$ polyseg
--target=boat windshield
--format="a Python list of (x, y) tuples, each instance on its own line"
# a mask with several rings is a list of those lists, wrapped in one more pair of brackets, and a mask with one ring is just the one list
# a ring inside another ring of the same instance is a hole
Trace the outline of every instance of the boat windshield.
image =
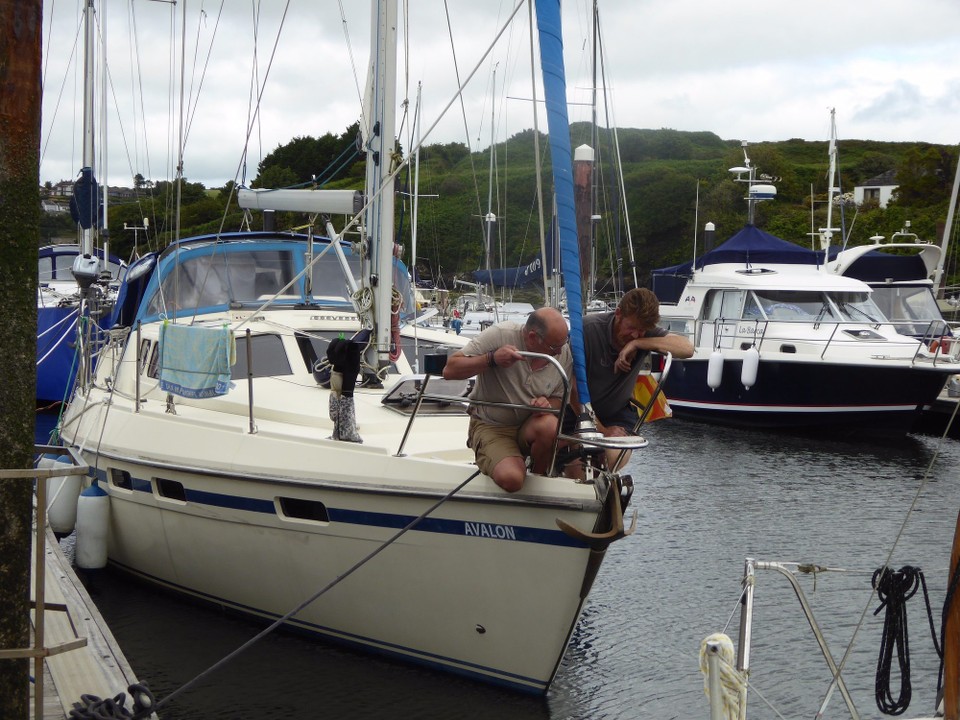
[[(147, 314), (152, 315), (173, 310), (202, 310), (235, 303), (252, 302), (269, 299), (279, 292), (294, 276), (291, 253), (280, 250), (263, 249), (240, 252), (222, 252), (197, 254), (180, 259), (164, 278), (159, 291), (154, 294), (147, 307)], [(295, 297), (300, 298), (298, 289), (294, 287), (286, 291)]]
[[(298, 246), (253, 247), (237, 243), (219, 247), (208, 245), (186, 250), (167, 264), (159, 286), (153, 290), (144, 313), (147, 317), (186, 311), (204, 313), (218, 310), (228, 306), (258, 306), (272, 299), (280, 303), (320, 305), (352, 310), (351, 290), (336, 254), (329, 252), (315, 260), (311, 273), (311, 296), (305, 298), (303, 277), (293, 281), (306, 264), (303, 248)], [(415, 310), (409, 276), (404, 265), (395, 259), (393, 278), (395, 293), (395, 307), (399, 304), (401, 319), (406, 320)], [(348, 266), (356, 282), (360, 272), (360, 261), (356, 255), (346, 255)]]
[(918, 337), (938, 337), (945, 334), (949, 334), (948, 325), (945, 321), (930, 287), (925, 285), (917, 286), (888, 285), (873, 288), (872, 298), (887, 319), (891, 321), (900, 333)]
[(761, 319), (783, 321), (845, 322), (876, 323), (885, 321), (884, 315), (866, 292), (837, 292), (786, 290), (758, 290), (749, 292), (744, 304), (743, 318), (752, 320)]

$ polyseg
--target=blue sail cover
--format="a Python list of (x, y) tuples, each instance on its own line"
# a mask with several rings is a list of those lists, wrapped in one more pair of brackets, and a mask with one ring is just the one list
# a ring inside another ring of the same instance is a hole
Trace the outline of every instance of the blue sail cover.
[(99, 185), (95, 178), (91, 167), (83, 167), (80, 176), (75, 182), (73, 192), (70, 201), (70, 208), (72, 219), (84, 229), (89, 229), (102, 226), (102, 214), (103, 210), (102, 197)]
[(570, 339), (580, 403), (590, 403), (590, 397), (586, 379), (586, 368), (582, 324), (582, 305), (579, 252), (575, 216), (572, 163), (567, 108), (560, 7), (560, 0), (535, 0), (541, 61), (550, 140), (551, 156), (560, 239), (561, 264), (566, 292), (570, 326)]
[[(544, 255), (540, 253), (530, 263), (516, 267), (474, 271), (471, 276), (475, 282), (491, 285), (496, 287), (517, 288), (535, 284), (542, 283), (544, 275), (543, 262)], [(553, 277), (553, 235), (552, 226), (546, 237), (546, 277)]]

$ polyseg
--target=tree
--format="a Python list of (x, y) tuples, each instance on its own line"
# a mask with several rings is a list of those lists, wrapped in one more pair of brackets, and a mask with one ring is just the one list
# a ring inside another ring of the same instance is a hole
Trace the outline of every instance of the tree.
[[(0, 290), (10, 322), (0, 338), (0, 435), (0, 466), (7, 469), (31, 467), (34, 440), (37, 265), (40, 232), (39, 157), (40, 140), (42, 0), (0, 0), (0, 87), (5, 88), (0, 94), (0, 212), (6, 221), (0, 225)], [(0, 480), (0, 648), (27, 648), (30, 643), (30, 535), (32, 520), (32, 481), (28, 479)], [(29, 660), (0, 660), (0, 718), (26, 718), (29, 710)]]

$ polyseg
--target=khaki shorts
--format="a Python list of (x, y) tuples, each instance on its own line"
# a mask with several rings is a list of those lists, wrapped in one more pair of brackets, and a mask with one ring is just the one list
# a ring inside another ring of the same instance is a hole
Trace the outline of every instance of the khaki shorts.
[(468, 432), (467, 445), (475, 450), (477, 467), (486, 475), (492, 476), (493, 470), (500, 461), (508, 457), (526, 458), (529, 454), (531, 448), (520, 438), (522, 426), (504, 426), (487, 424), (471, 416)]

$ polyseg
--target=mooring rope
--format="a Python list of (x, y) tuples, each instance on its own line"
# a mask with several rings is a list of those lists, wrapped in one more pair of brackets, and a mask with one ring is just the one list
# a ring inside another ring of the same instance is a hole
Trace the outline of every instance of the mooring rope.
[(716, 643), (719, 649), (718, 657), (720, 698), (718, 699), (720, 703), (724, 720), (737, 720), (740, 716), (740, 698), (744, 695), (746, 684), (746, 678), (735, 666), (735, 653), (732, 640), (724, 633), (715, 633), (702, 640), (700, 647), (700, 671), (704, 676), (704, 691), (711, 703), (716, 699), (711, 698), (709, 666), (707, 658), (708, 648), (708, 643)]
[[(938, 643), (925, 579), (921, 569), (913, 566), (905, 566), (896, 571), (886, 566), (876, 570), (871, 580), (881, 602), (874, 615), (886, 609), (875, 683), (875, 696), (878, 709), (885, 714), (894, 715), (902, 714), (909, 706), (912, 694), (910, 671), (909, 642), (906, 603), (922, 587), (932, 636), (937, 653), (942, 657), (942, 652)], [(891, 669), (894, 649), (896, 649), (900, 682), (899, 696), (894, 700), (891, 690)]]
[(127, 687), (133, 701), (133, 710), (127, 710), (125, 706), (126, 697), (124, 693), (120, 693), (114, 697), (102, 699), (97, 696), (86, 694), (82, 695), (80, 702), (75, 702), (68, 716), (72, 720), (112, 720), (116, 718), (136, 720), (150, 716), (154, 711), (155, 699), (148, 687), (141, 682)]

